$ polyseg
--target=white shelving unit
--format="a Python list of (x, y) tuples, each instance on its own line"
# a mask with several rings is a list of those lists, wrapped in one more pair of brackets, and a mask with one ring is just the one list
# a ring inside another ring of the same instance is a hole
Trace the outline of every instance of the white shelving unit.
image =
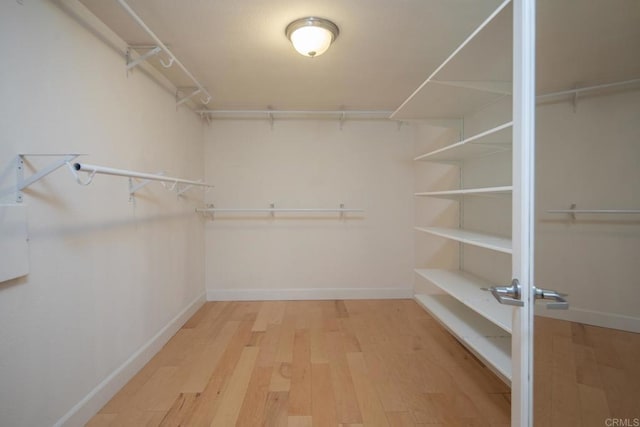
[(503, 305), (496, 305), (496, 302), (492, 295), (483, 289), (495, 285), (483, 279), (466, 272), (438, 269), (415, 269), (416, 274), (429, 281), (457, 300), (461, 302), (497, 326), (501, 328), (504, 332), (511, 333), (512, 315), (512, 307)]
[(511, 362), (511, 335), (490, 322), (484, 317), (479, 315), (451, 296), (443, 294), (439, 295), (433, 295), (417, 294), (414, 299), (429, 312), (448, 330), (480, 359), (488, 362), (487, 366), (491, 369), (504, 381), (509, 383), (512, 377)]
[[(483, 131), (452, 144), (417, 156), (414, 161), (448, 164), (458, 168), (460, 175), (460, 188), (441, 191), (424, 191), (414, 193), (416, 197), (446, 198), (458, 204), (460, 228), (421, 226), (414, 227), (419, 232), (460, 243), (459, 269), (419, 268), (415, 270), (418, 280), (430, 283), (429, 290), (416, 293), (415, 299), (505, 382), (511, 382), (511, 339), (513, 308), (499, 304), (485, 288), (506, 283), (491, 283), (465, 270), (465, 248), (469, 245), (494, 251), (483, 256), (499, 257), (512, 254), (512, 242), (510, 238), (464, 229), (464, 222), (483, 209), (496, 210), (497, 230), (505, 228), (497, 218), (510, 218), (511, 212), (502, 212), (506, 207), (504, 199), (512, 195), (513, 188), (504, 172), (490, 180), (491, 185), (483, 185), (483, 180), (474, 186), (465, 179), (465, 171), (473, 170), (470, 176), (477, 176), (478, 167), (484, 162), (488, 165), (501, 165), (496, 169), (486, 166), (490, 174), (495, 170), (506, 171), (505, 156), (494, 156), (512, 150), (513, 122), (507, 117), (500, 125), (489, 126)], [(507, 0), (502, 3), (426, 80), (391, 116), (396, 119), (461, 119), (464, 123), (467, 116), (511, 95), (512, 81), (512, 37), (513, 15), (511, 2)], [(469, 197), (490, 196), (497, 199), (474, 204)], [(485, 224), (476, 220), (474, 229)]]

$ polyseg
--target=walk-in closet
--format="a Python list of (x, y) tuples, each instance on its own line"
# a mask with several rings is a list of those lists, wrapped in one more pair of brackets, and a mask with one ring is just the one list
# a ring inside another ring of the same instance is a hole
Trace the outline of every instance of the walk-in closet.
[(636, 0), (374, 0), (336, 1), (8, 0), (0, 3), (0, 93), (4, 100), (0, 122), (0, 426), (462, 426), (640, 426), (640, 3)]

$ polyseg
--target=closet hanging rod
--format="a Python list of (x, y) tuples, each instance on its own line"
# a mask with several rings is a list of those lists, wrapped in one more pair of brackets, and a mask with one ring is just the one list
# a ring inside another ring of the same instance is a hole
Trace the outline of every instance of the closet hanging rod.
[(80, 171), (89, 173), (91, 177), (96, 174), (102, 174), (127, 177), (166, 182), (177, 184), (184, 184), (193, 186), (212, 187), (214, 186), (203, 182), (170, 177), (165, 175), (157, 174), (144, 173), (133, 171), (100, 166), (81, 163), (74, 163), (72, 168), (76, 171)]
[(387, 117), (393, 112), (386, 110), (271, 110), (267, 109), (263, 110), (218, 110), (204, 109), (202, 110), (196, 110), (197, 113), (204, 114), (227, 114), (248, 115), (252, 114), (279, 115), (339, 115), (378, 115)]
[(213, 212), (229, 212), (248, 213), (252, 212), (261, 213), (266, 213), (283, 212), (287, 213), (302, 212), (310, 213), (313, 212), (323, 213), (344, 212), (364, 212), (364, 209), (338, 208), (197, 208), (196, 212), (202, 213)]
[(640, 214), (640, 210), (624, 209), (563, 209), (559, 210), (547, 210), (547, 213), (552, 213), (575, 214)]
[[(169, 66), (173, 63), (177, 64), (182, 70), (193, 82), (200, 91), (199, 93), (203, 93), (207, 98), (201, 100), (204, 105), (209, 103), (212, 97), (208, 91), (203, 86), (192, 74), (175, 56), (167, 47), (124, 0), (118, 0), (118, 2), (121, 6), (155, 42), (170, 58)], [(195, 93), (191, 94), (195, 96)]]
[(586, 92), (598, 90), (633, 84), (640, 83), (640, 79), (633, 79), (629, 80), (604, 84), (586, 87), (578, 88), (556, 92), (538, 95), (536, 97), (537, 100), (542, 100), (555, 97), (566, 95), (572, 95), (581, 93)]

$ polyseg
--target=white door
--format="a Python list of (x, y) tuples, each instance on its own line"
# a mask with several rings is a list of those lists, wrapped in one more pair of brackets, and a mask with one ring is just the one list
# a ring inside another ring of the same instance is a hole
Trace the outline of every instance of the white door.
[(522, 306), (515, 308), (513, 316), (512, 351), (513, 376), (512, 381), (512, 426), (533, 426), (533, 384), (532, 380), (533, 354), (533, 308), (535, 301), (533, 297), (534, 269), (534, 225), (535, 119), (535, 18), (536, 4), (535, 0), (514, 0), (513, 85), (513, 208), (512, 212), (513, 226), (512, 237), (513, 245), (512, 268), (512, 277), (519, 282)]
[(512, 282), (510, 286), (494, 287), (490, 289), (497, 300), (504, 304), (514, 306), (512, 328), (512, 369), (511, 424), (515, 427), (533, 426), (533, 384), (532, 379), (533, 357), (533, 310), (535, 302), (534, 273), (534, 216), (535, 128), (535, 111), (536, 107), (535, 88), (535, 0), (514, 0), (513, 7), (513, 158), (512, 253)]
[(535, 119), (535, 18), (536, 4), (535, 0), (514, 0), (513, 85), (513, 181), (512, 240), (513, 245), (512, 266), (512, 277), (519, 282), (521, 306), (514, 309), (512, 329), (512, 370), (511, 425), (523, 427), (533, 425), (533, 384), (532, 380), (533, 356), (533, 308), (535, 301), (533, 297), (534, 269), (534, 225)]

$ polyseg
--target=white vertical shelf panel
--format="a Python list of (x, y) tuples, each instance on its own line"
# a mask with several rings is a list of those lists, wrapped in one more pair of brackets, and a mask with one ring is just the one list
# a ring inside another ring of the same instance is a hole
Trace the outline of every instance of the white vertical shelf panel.
[(505, 382), (510, 384), (512, 376), (511, 363), (511, 336), (503, 330), (476, 313), (468, 309), (465, 305), (448, 295), (443, 294), (433, 295), (417, 294), (414, 299), (438, 320), (448, 330), (476, 355)]
[(511, 334), (512, 312), (513, 309), (509, 306), (499, 304), (488, 291), (481, 289), (496, 285), (467, 272), (438, 269), (415, 269), (415, 273), (432, 283), (506, 332)]

